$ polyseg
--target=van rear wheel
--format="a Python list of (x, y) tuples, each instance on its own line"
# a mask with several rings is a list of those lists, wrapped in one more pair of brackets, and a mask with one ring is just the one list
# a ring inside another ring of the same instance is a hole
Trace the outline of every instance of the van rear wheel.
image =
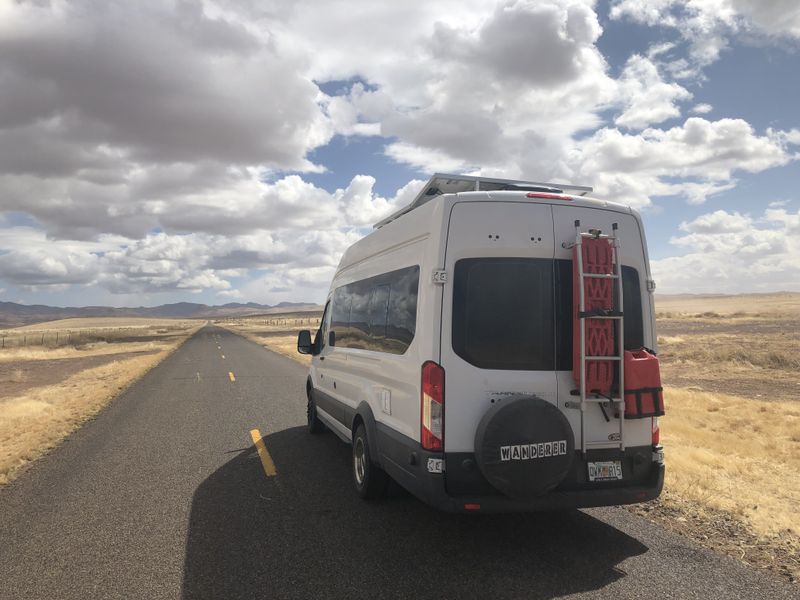
[(352, 448), (353, 479), (356, 490), (361, 498), (369, 500), (380, 498), (384, 495), (387, 485), (388, 477), (382, 469), (371, 461), (370, 449), (364, 425), (359, 423), (354, 437)]
[(319, 434), (326, 431), (326, 427), (323, 422), (319, 419), (313, 394), (313, 388), (309, 387), (307, 394), (307, 423), (308, 431), (313, 434)]

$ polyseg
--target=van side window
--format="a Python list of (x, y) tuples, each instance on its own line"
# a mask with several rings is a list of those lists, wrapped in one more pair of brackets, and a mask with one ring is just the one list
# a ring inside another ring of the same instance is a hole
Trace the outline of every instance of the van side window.
[(369, 341), (369, 336), (368, 311), (371, 289), (368, 279), (346, 286), (350, 298), (352, 303), (350, 313), (349, 326), (346, 337), (341, 345), (346, 347), (366, 349)]
[(386, 337), (386, 329), (390, 286), (387, 284), (374, 287), (370, 298), (369, 311), (369, 331), (370, 337), (374, 340), (379, 340)]
[(555, 370), (553, 307), (553, 261), (545, 259), (509, 258), (475, 258), (456, 261), (454, 283), (452, 343), (454, 351), (466, 361), (479, 368), (513, 370)]
[(319, 353), (327, 346), (328, 342), (327, 338), (328, 334), (330, 319), (330, 312), (331, 304), (330, 300), (326, 304), (320, 322), (320, 326), (315, 337), (314, 343)]
[(627, 351), (641, 348), (644, 344), (643, 318), (640, 283), (638, 271), (634, 268), (629, 266), (622, 266), (623, 298), (624, 330), (624, 346)]
[(397, 354), (403, 354), (413, 340), (415, 333), (419, 277), (419, 267), (415, 266), (388, 274), (392, 276), (390, 280), (391, 284), (387, 320), (385, 351)]
[(336, 289), (333, 295), (332, 328), (336, 335), (336, 347), (364, 349), (395, 354), (404, 354), (415, 335), (419, 277), (419, 266), (413, 266), (383, 274), (342, 286)]
[(343, 346), (346, 341), (349, 325), (351, 304), (352, 300), (344, 286), (335, 290), (332, 301), (331, 322), (331, 331), (335, 332), (336, 340), (336, 347)]

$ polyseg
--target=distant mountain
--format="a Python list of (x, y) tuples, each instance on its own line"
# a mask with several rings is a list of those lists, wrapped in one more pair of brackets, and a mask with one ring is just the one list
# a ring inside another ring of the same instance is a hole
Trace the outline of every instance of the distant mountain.
[(266, 314), (289, 310), (311, 310), (321, 308), (314, 303), (290, 302), (282, 302), (274, 306), (251, 302), (245, 303), (229, 303), (217, 306), (211, 306), (204, 304), (183, 302), (150, 307), (115, 308), (98, 306), (82, 307), (54, 307), (42, 305), (27, 305), (0, 301), (0, 327), (12, 327), (59, 319), (83, 317), (140, 317), (163, 318), (214, 318)]

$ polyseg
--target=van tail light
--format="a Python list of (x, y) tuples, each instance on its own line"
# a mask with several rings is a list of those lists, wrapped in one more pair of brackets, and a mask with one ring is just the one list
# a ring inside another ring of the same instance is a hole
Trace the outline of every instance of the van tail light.
[(444, 368), (432, 361), (427, 361), (422, 365), (421, 388), (421, 444), (423, 449), (431, 451), (442, 451), (444, 436), (444, 389), (445, 377)]
[(656, 446), (660, 444), (660, 430), (659, 421), (658, 417), (652, 417), (652, 445)]

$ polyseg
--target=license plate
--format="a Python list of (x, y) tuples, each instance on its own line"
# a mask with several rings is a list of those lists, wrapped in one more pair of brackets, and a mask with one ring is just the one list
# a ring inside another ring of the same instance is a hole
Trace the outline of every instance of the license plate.
[(622, 473), (621, 461), (602, 461), (598, 462), (588, 462), (588, 469), (589, 481), (607, 481), (620, 480), (623, 478)]

